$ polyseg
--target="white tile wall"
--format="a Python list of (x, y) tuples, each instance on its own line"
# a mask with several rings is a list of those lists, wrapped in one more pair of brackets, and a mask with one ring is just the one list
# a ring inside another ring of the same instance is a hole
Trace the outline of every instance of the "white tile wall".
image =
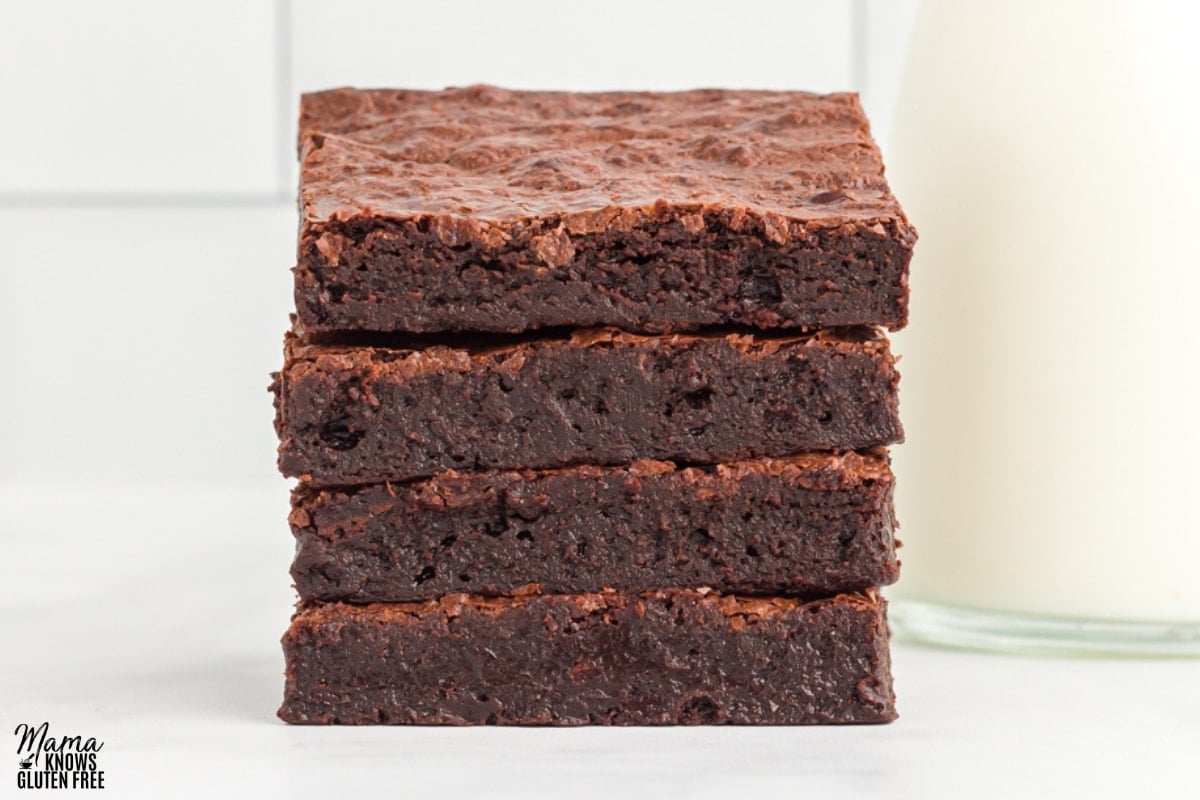
[(25, 197), (118, 195), (269, 195), (279, 191), (281, 172), (278, 89), (282, 76), (277, 68), (275, 5), (261, 0), (206, 0), (202, 3), (164, 3), (153, 0), (52, 0), (6, 6), (0, 26), (0, 107), (4, 118), (0, 131), (0, 192), (11, 201)]
[(542, 1), (417, 3), (220, 0), (183, 4), (133, 0), (58, 0), (7, 5), (0, 23), (0, 343), (0, 484), (75, 480), (99, 484), (175, 482), (283, 484), (273, 471), (267, 373), (277, 366), (288, 307), (295, 227), (292, 128), (297, 91), (343, 84), (433, 86), (484, 81), (520, 87), (602, 88), (712, 85), (840, 89), (859, 85), (882, 133), (914, 0), (885, 0), (655, 3), (614, 0), (603, 4)]
[(294, 251), (295, 213), (281, 204), (275, 207), (93, 208), (0, 208), (0, 263), (4, 272), (0, 305), (0, 483), (152, 484), (185, 482), (279, 485), (274, 469), (269, 373), (279, 366), (291, 295), (290, 272)]
[(574, 3), (557, 0), (526, 0), (520, 3), (468, 0), (452, 3), (397, 4), (383, 0), (354, 0), (333, 4), (317, 0), (296, 0), (293, 13), (295, 82), (300, 91), (345, 84), (398, 85), (428, 88), (484, 82), (522, 88), (616, 89), (621, 88), (673, 89), (715, 86), (832, 90), (850, 85), (852, 3), (803, 0), (788, 2), (731, 3), (726, 0), (692, 0), (686, 3), (613, 0), (603, 3)]

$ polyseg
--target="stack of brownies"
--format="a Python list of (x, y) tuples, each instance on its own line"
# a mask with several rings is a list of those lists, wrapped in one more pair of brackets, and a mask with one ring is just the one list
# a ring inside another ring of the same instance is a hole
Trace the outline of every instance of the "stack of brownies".
[(304, 96), (300, 121), (301, 225), (295, 284), (297, 314), (275, 385), (280, 469), (298, 479), (290, 520), (298, 545), (292, 573), (302, 601), (284, 640), (287, 668), (282, 719), (295, 723), (606, 724), (725, 723), (762, 724), (881, 722), (895, 718), (884, 607), (876, 588), (897, 578), (888, 446), (901, 440), (894, 361), (882, 331), (907, 321), (907, 268), (916, 235), (886, 185), (880, 158), (855, 95), (787, 92), (541, 93), (474, 87), (441, 92), (333, 90)]

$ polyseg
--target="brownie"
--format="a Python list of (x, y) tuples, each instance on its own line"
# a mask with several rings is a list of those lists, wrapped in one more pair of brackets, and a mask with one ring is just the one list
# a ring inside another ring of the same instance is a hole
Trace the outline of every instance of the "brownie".
[(514, 92), (479, 86), (439, 92), (341, 89), (304, 95), (300, 116), (301, 226), (295, 278), (295, 301), (303, 328), (313, 333), (352, 330), (424, 332), (461, 331), (513, 332), (555, 326), (614, 326), (641, 332), (673, 332), (717, 325), (813, 328), (857, 324), (902, 327), (907, 316), (907, 270), (916, 235), (887, 186), (879, 153), (855, 94), (706, 90), (675, 93), (599, 93)]
[(864, 449), (896, 442), (903, 437), (897, 413), (897, 375), (886, 339), (872, 329), (857, 328), (806, 335), (766, 338), (738, 335), (643, 336), (609, 330), (576, 332), (570, 336), (475, 349), (436, 346), (420, 349), (313, 345), (289, 335), (284, 369), (274, 382), (280, 470), (318, 487), (409, 480), (447, 470), (544, 469), (581, 464), (614, 465), (651, 458), (692, 464), (789, 455), (808, 451)]
[(883, 601), (873, 593), (815, 600), (741, 598), (694, 591), (663, 591), (641, 594), (597, 593), (489, 599), (457, 594), (419, 604), (319, 605), (302, 608), (283, 641), (287, 664), (285, 698), (279, 715), (291, 723), (375, 724), (640, 725), (716, 723), (751, 724), (874, 723), (895, 719)]
[(555, 595), (611, 589), (632, 592), (705, 586), (724, 593), (796, 595), (845, 592), (894, 583), (898, 569), (893, 542), (892, 477), (885, 455), (847, 453), (749, 461), (702, 469), (649, 461), (612, 469), (587, 466), (543, 472), (446, 473), (418, 483), (321, 490), (300, 486), (294, 493), (290, 523), (298, 544), (292, 574), (301, 599), (363, 603), (424, 600), (459, 591), (494, 596), (534, 589)]

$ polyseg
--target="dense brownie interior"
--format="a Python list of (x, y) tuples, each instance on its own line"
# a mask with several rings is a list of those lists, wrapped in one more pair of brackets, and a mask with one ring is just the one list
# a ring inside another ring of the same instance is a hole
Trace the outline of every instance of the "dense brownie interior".
[(567, 725), (598, 724), (787, 724), (884, 722), (895, 718), (883, 601), (875, 595), (844, 595), (810, 602), (781, 598), (740, 598), (693, 591), (668, 591), (630, 595), (615, 593), (484, 598), (452, 595), (422, 604), (320, 605), (301, 609), (284, 639), (288, 681), (280, 717), (294, 723), (376, 724), (381, 723)]
[(578, 332), (569, 339), (535, 341), (479, 352), (442, 346), (416, 350), (314, 346), (290, 338), (285, 366), (275, 385), (281, 471), (318, 486), (410, 480), (450, 469), (543, 469), (582, 464), (617, 465), (647, 458), (691, 464), (788, 455), (814, 450), (854, 450), (890, 444), (903, 438), (897, 412), (897, 374), (885, 338), (866, 328), (775, 338), (711, 335), (641, 336), (607, 330)]
[(503, 596), (533, 586), (548, 593), (596, 592), (606, 587), (635, 592), (664, 588), (710, 587), (720, 592), (792, 595), (851, 591), (895, 582), (898, 568), (893, 542), (892, 477), (884, 455), (817, 454), (681, 470), (670, 463), (641, 461), (627, 467), (579, 467), (543, 472), (448, 473), (407, 485), (375, 484), (358, 488), (318, 490), (302, 486), (295, 491), (290, 522), (298, 543), (292, 574), (302, 600), (365, 602), (422, 600), (460, 591)]

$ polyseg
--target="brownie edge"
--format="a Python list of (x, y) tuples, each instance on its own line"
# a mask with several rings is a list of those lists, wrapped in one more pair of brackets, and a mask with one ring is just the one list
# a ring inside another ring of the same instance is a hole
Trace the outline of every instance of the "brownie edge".
[(285, 722), (313, 724), (586, 725), (887, 723), (895, 718), (884, 602), (875, 592), (810, 601), (727, 596), (695, 591), (661, 591), (635, 595), (615, 593), (528, 596), (492, 599), (457, 594), (419, 604), (321, 605), (302, 607), (283, 640), (287, 666), (285, 696), (279, 715)]

